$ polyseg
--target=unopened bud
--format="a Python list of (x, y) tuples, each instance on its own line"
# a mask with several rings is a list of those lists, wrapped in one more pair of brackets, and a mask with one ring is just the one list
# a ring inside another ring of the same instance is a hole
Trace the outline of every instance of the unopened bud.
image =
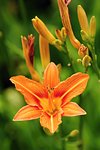
[(81, 30), (81, 34), (82, 40), (88, 43), (90, 39), (89, 35), (83, 30)]
[(78, 135), (79, 134), (79, 130), (72, 130), (69, 135), (70, 137), (74, 137)]
[(59, 40), (62, 40), (61, 33), (61, 32), (58, 28), (55, 32), (56, 36)]
[(91, 37), (95, 37), (96, 31), (96, 20), (95, 16), (92, 16), (90, 20), (90, 35)]
[(80, 65), (82, 62), (82, 60), (81, 59), (77, 59), (77, 61)]
[(66, 39), (67, 34), (66, 31), (65, 27), (62, 27), (61, 32), (62, 41), (65, 41)]
[(64, 0), (66, 1), (62, 0), (58, 0), (58, 4), (59, 8), (62, 21), (62, 23), (66, 30), (67, 35), (68, 35), (71, 42), (74, 47), (78, 49), (80, 47), (80, 43), (76, 38), (73, 32), (70, 20), (69, 14), (69, 10), (67, 5), (68, 5), (71, 0)]
[(57, 29), (55, 33), (56, 33), (57, 38), (63, 42), (66, 40), (66, 35), (67, 35), (65, 27), (61, 27), (63, 28), (61, 30)]
[(82, 63), (82, 64), (86, 69), (88, 67), (91, 61), (91, 57), (87, 55), (83, 58)]
[(77, 9), (78, 19), (82, 30), (84, 30), (87, 34), (89, 32), (89, 28), (87, 16), (84, 9), (83, 9), (81, 5), (78, 5)]
[(37, 32), (41, 35), (51, 44), (52, 44), (52, 42), (56, 39), (51, 33), (46, 26), (43, 21), (36, 16), (36, 17), (32, 19), (32, 21), (33, 25)]
[(62, 48), (63, 42), (61, 40), (57, 39), (51, 44), (54, 45), (58, 50), (62, 50)]
[(86, 55), (88, 55), (88, 48), (82, 44), (81, 45), (78, 51), (79, 56), (82, 58)]
[(25, 58), (27, 66), (31, 75), (34, 80), (39, 81), (40, 81), (40, 77), (36, 70), (35, 71), (33, 63), (34, 55), (34, 39), (35, 39), (33, 35), (32, 34), (27, 36), (29, 37), (27, 39), (25, 36), (21, 36), (22, 46)]
[(39, 41), (40, 51), (40, 55), (43, 69), (45, 69), (48, 64), (49, 64), (50, 60), (50, 56), (49, 43), (48, 42), (43, 36), (39, 35)]

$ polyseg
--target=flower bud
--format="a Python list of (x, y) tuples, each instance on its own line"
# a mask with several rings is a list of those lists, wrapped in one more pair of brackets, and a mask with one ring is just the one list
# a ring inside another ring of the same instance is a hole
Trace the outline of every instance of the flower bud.
[(77, 59), (77, 61), (80, 65), (82, 62), (82, 60), (81, 59)]
[(72, 130), (69, 135), (70, 137), (74, 137), (78, 135), (79, 134), (79, 130)]
[(54, 41), (53, 41), (52, 45), (54, 45), (57, 49), (61, 51), (62, 49), (63, 42), (61, 40), (57, 39)]
[(61, 30), (57, 29), (55, 33), (56, 33), (57, 38), (63, 42), (65, 42), (67, 34), (66, 31), (65, 27), (61, 27), (63, 28)]
[(34, 52), (34, 39), (35, 39), (32, 34), (28, 36), (28, 38), (21, 36), (22, 46), (25, 58), (27, 66), (31, 75), (34, 80), (39, 81), (40, 81), (40, 78), (38, 74), (34, 68), (33, 66)]
[(36, 17), (32, 19), (32, 21), (33, 25), (37, 32), (41, 35), (51, 44), (52, 44), (55, 39), (55, 38), (51, 33), (46, 26), (42, 21), (43, 20), (40, 20), (36, 15)]
[(46, 67), (50, 62), (50, 57), (49, 44), (48, 42), (43, 36), (39, 35), (39, 39), (40, 51), (40, 55), (43, 68), (44, 70)]
[(77, 9), (78, 19), (82, 30), (86, 32), (88, 35), (89, 31), (89, 28), (87, 16), (84, 9), (83, 9), (81, 5), (78, 5)]
[(96, 20), (95, 16), (92, 16), (90, 20), (90, 36), (94, 38), (96, 33)]
[(80, 47), (80, 43), (76, 38), (73, 32), (70, 20), (68, 7), (66, 6), (68, 5), (67, 2), (68, 1), (62, 0), (58, 0), (58, 4), (59, 8), (62, 21), (64, 27), (65, 27), (67, 35), (68, 35), (71, 42), (74, 47), (78, 49)]
[(58, 28), (55, 32), (57, 38), (62, 41), (62, 39), (61, 32)]
[(91, 61), (91, 57), (89, 55), (85, 55), (82, 61), (82, 65), (86, 68), (88, 67)]
[(81, 45), (78, 51), (78, 55), (82, 58), (86, 55), (88, 55), (88, 48), (82, 44)]
[(66, 30), (65, 27), (62, 27), (61, 32), (62, 41), (65, 41), (67, 36)]
[(86, 31), (81, 30), (81, 34), (82, 40), (88, 43), (90, 39), (89, 35), (85, 32)]

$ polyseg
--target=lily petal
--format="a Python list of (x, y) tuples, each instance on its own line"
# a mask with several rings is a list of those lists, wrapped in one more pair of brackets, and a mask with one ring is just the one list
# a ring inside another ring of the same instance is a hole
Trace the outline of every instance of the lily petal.
[(50, 132), (53, 133), (58, 129), (58, 125), (62, 122), (61, 119), (61, 113), (57, 113), (54, 115), (48, 115), (47, 113), (43, 113), (43, 114), (40, 118), (40, 122), (41, 126), (43, 126), (45, 128), (49, 129)]
[(39, 83), (29, 79), (23, 76), (15, 76), (10, 78), (11, 82), (15, 84), (17, 90), (23, 94), (27, 103), (30, 105), (34, 106), (38, 106), (39, 104), (39, 100), (41, 100), (41, 98), (46, 97), (47, 97), (47, 92), (46, 94), (44, 87), (43, 89), (43, 85)]
[(63, 107), (62, 106), (63, 112), (63, 116), (71, 116), (69, 117), (74, 116), (85, 115), (86, 113), (79, 105), (73, 102), (70, 102), (67, 104)]
[(13, 120), (16, 121), (20, 121), (31, 120), (39, 118), (41, 114), (41, 109), (40, 111), (38, 107), (26, 105), (27, 106), (22, 107), (17, 113), (16, 115), (15, 115)]
[(56, 65), (52, 62), (49, 64), (48, 65), (46, 69), (45, 68), (44, 77), (44, 85), (49, 88), (53, 88), (60, 82), (59, 77), (59, 73)]
[(89, 78), (88, 74), (78, 73), (77, 73), (73, 75), (64, 81), (57, 85), (59, 86), (55, 87), (54, 91), (55, 97), (60, 97), (62, 100), (62, 105), (65, 105), (67, 103), (73, 98), (79, 95), (85, 90), (87, 83), (87, 82)]

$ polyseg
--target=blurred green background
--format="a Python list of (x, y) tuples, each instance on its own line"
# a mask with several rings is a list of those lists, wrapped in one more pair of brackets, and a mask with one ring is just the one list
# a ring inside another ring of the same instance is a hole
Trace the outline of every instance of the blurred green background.
[[(27, 36), (27, 35), (32, 33), (35, 37), (35, 68), (39, 71), (40, 75), (42, 71), (39, 53), (38, 39), (38, 35), (34, 29), (32, 25), (31, 19), (36, 16), (40, 17), (45, 23), (53, 34), (55, 34), (55, 30), (62, 27), (62, 25), (57, 4), (57, 0), (21, 0), (0, 0), (0, 150), (54, 150), (62, 150), (61, 146), (62, 142), (61, 138), (58, 132), (51, 136), (46, 135), (43, 130), (39, 123), (39, 120), (28, 121), (22, 122), (13, 122), (12, 119), (15, 114), (21, 107), (25, 105), (24, 99), (22, 95), (18, 92), (15, 89), (8, 79), (12, 76), (21, 74), (26, 76), (30, 77), (23, 55), (20, 36), (23, 35)], [(84, 99), (82, 107), (87, 111), (87, 115), (82, 117), (84, 121), (83, 136), (84, 146), (84, 150), (100, 150), (100, 84), (95, 74), (91, 68), (89, 69), (90, 79), (86, 91), (82, 94), (82, 98)], [(97, 29), (95, 45), (98, 58), (98, 64), (100, 67), (100, 9), (99, 0), (72, 0), (72, 1), (69, 7), (70, 11), (70, 15), (74, 32), (77, 38), (81, 40), (80, 33), (80, 29), (78, 21), (76, 9), (77, 9), (77, 5), (81, 4), (86, 11), (89, 19), (93, 15), (95, 15), (97, 20)], [(61, 79), (64, 79), (70, 75), (71, 73), (70, 69), (67, 65), (68, 62), (65, 55), (54, 48), (55, 47), (50, 46), (51, 52), (51, 61), (54, 61), (56, 64), (61, 63), (62, 65)], [(75, 129), (79, 129), (79, 117), (74, 117), (72, 118), (63, 118), (63, 131), (62, 137), (70, 133), (70, 131)], [(66, 142), (66, 150), (78, 150), (77, 145), (76, 147), (77, 142), (73, 141), (74, 142)], [(68, 46), (73, 52), (72, 58), (77, 59), (77, 53), (76, 55), (75, 50), (70, 44)], [(81, 71), (79, 66), (75, 60), (74, 67), (75, 67), (76, 71)], [(76, 98), (73, 100), (78, 102), (79, 98)]]

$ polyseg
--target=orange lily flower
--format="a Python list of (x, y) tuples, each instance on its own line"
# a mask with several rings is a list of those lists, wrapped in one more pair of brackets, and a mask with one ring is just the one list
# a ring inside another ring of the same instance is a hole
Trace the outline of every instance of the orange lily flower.
[(11, 79), (10, 79), (15, 85), (17, 90), (21, 92), (24, 95), (27, 105), (23, 107), (18, 111), (13, 120), (16, 121), (32, 120), (35, 119), (40, 118), (40, 124), (45, 128), (49, 129), (50, 132), (53, 133), (58, 129), (58, 125), (62, 123), (61, 118), (63, 116), (73, 117), (71, 116), (85, 115), (86, 113), (79, 105), (74, 102), (70, 102), (71, 99), (79, 95), (85, 90), (89, 76), (86, 74), (80, 73), (80, 72), (73, 75), (64, 81), (60, 82), (59, 75), (59, 73), (56, 65), (52, 62), (48, 64), (48, 65), (44, 72), (44, 78), (43, 83), (40, 83), (29, 79), (23, 76), (18, 75), (20, 76), (11, 77)]

